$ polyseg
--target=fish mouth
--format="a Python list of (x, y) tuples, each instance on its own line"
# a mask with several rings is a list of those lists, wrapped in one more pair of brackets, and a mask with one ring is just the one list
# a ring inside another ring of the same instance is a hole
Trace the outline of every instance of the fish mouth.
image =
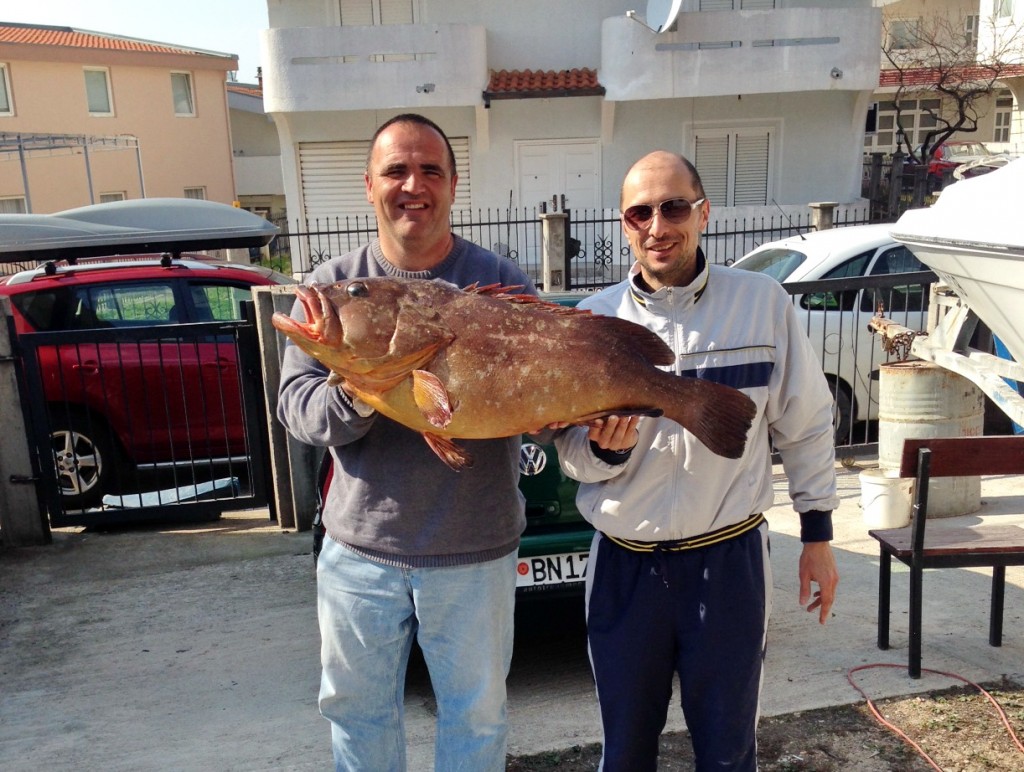
[(343, 331), (342, 322), (325, 295), (316, 284), (308, 286), (297, 285), (294, 290), (298, 300), (301, 303), (306, 321), (301, 322), (284, 313), (275, 313), (272, 318), (273, 325), (283, 333), (322, 344), (331, 345), (341, 340)]

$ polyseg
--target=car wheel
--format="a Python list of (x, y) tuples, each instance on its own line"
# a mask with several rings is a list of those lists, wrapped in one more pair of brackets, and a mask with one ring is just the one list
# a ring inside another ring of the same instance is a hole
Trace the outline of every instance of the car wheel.
[(833, 399), (833, 424), (835, 428), (835, 445), (847, 444), (851, 438), (853, 421), (852, 401), (845, 387), (830, 379), (829, 386)]
[(117, 465), (116, 452), (111, 442), (104, 434), (107, 426), (95, 420), (91, 421), (81, 416), (71, 416), (64, 419), (61, 425), (51, 433), (51, 445), (55, 461), (57, 477), (63, 504), (68, 509), (84, 508), (97, 505), (104, 494)]

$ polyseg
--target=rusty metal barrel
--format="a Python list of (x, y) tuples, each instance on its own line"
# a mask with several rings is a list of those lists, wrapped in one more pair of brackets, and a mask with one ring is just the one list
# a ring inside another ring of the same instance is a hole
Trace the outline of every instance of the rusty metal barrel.
[[(929, 438), (981, 436), (984, 429), (984, 393), (966, 378), (930, 362), (908, 361), (881, 365), (879, 392), (879, 468), (885, 470), (899, 470), (904, 440), (908, 438)], [(929, 488), (929, 517), (951, 517), (970, 513), (980, 508), (980, 478), (975, 476), (932, 479)]]

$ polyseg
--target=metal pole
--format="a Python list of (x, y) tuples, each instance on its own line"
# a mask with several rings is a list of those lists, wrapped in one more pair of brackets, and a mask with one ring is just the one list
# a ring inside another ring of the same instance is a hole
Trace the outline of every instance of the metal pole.
[(19, 156), (21, 167), (26, 205), (26, 213), (32, 213), (32, 206), (27, 171), (26, 159), (24, 149), (24, 141), (19, 133), (18, 141)]
[(84, 136), (82, 138), (88, 189), (89, 192), (90, 204), (95, 204), (95, 196), (93, 188), (93, 182), (91, 172), (91, 167), (89, 153), (88, 138)]
[(141, 152), (141, 148), (137, 138), (135, 138), (135, 143), (137, 159), (137, 165), (139, 176), (140, 190), (141, 198), (146, 198), (146, 194), (142, 167)]

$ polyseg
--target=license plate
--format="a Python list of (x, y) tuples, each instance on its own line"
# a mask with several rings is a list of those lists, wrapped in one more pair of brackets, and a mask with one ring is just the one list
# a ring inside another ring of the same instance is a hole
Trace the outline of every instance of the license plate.
[(517, 587), (526, 587), (584, 582), (589, 552), (580, 553), (569, 553), (522, 558), (517, 562)]

